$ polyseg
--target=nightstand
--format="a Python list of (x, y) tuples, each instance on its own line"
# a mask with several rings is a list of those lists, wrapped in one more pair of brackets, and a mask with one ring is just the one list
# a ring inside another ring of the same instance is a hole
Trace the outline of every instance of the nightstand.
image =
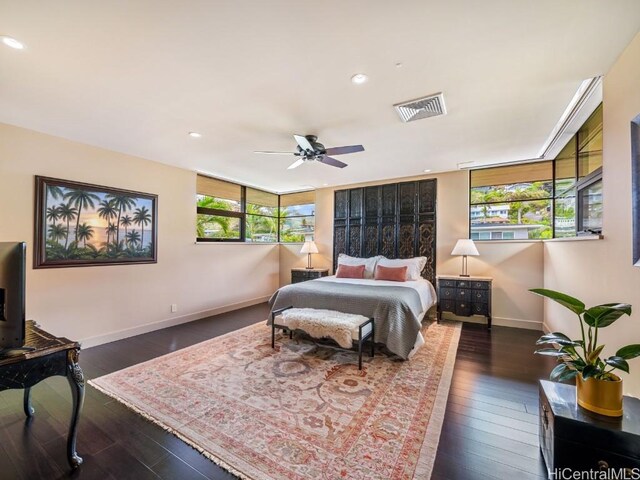
[(328, 269), (315, 268), (311, 269), (303, 268), (292, 268), (291, 271), (291, 283), (298, 283), (319, 278), (323, 277), (328, 276)]
[(585, 410), (578, 406), (576, 400), (575, 386), (541, 380), (539, 388), (539, 443), (550, 479), (565, 469), (569, 471), (602, 473), (601, 478), (634, 478), (632, 472), (640, 472), (640, 400), (625, 396), (623, 400), (624, 415), (618, 418), (606, 417)]
[(437, 294), (438, 298), (437, 313), (438, 321), (442, 316), (442, 312), (451, 312), (458, 316), (468, 317), (472, 315), (479, 315), (487, 317), (487, 328), (491, 329), (491, 313), (492, 277), (463, 277), (455, 275), (437, 275)]

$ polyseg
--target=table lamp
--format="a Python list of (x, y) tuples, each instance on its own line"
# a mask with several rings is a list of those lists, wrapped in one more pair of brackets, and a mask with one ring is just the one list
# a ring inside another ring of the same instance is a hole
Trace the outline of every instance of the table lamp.
[(308, 264), (306, 268), (308, 269), (312, 269), (313, 268), (311, 262), (311, 254), (313, 254), (318, 253), (318, 249), (314, 242), (315, 241), (310, 240), (309, 241), (305, 241), (300, 252), (300, 253), (304, 253), (308, 254)]
[(450, 255), (457, 255), (463, 257), (462, 270), (461, 277), (467, 277), (471, 276), (467, 273), (467, 256), (478, 256), (479, 253), (472, 239), (459, 239)]

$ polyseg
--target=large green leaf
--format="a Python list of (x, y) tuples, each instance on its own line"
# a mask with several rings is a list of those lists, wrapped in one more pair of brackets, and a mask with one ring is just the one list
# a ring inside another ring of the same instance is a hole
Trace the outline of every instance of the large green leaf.
[(605, 360), (606, 364), (629, 373), (629, 365), (627, 361), (623, 358), (618, 356), (613, 356), (606, 359)]
[(596, 306), (590, 308), (584, 312), (584, 320), (589, 326), (594, 327), (602, 328), (610, 325), (623, 315), (630, 315), (632, 307), (628, 304), (618, 303), (611, 303)]
[(537, 350), (533, 353), (548, 356), (559, 357), (566, 356), (567, 354), (559, 350), (555, 349), (547, 348), (548, 349), (543, 349)]
[(601, 373), (600, 369), (599, 369), (593, 365), (586, 365), (582, 370), (582, 376), (584, 380), (586, 380), (591, 377), (593, 377)]
[(560, 363), (551, 371), (549, 376), (550, 380), (555, 381), (556, 381), (559, 376), (563, 374), (568, 370), (569, 370), (568, 366), (564, 363)]
[(640, 356), (640, 344), (633, 344), (621, 348), (616, 352), (616, 356), (625, 359), (631, 359)]
[(574, 378), (580, 373), (576, 370), (567, 369), (564, 373), (560, 374), (557, 378), (557, 381), (565, 381), (570, 380)]
[(555, 301), (578, 315), (582, 314), (585, 310), (585, 304), (579, 300), (563, 293), (552, 290), (546, 289), (530, 289), (531, 292), (550, 299)]
[(562, 338), (554, 338), (544, 339), (541, 337), (536, 343), (536, 345), (551, 344), (556, 344), (564, 346), (574, 346), (572, 347), (580, 346), (580, 343), (574, 341), (561, 339)]

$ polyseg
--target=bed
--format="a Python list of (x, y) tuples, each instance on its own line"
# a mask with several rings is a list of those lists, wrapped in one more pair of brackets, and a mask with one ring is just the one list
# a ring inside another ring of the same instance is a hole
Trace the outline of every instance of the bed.
[(375, 318), (375, 342), (384, 344), (389, 351), (404, 359), (409, 359), (425, 341), (420, 331), (422, 320), (427, 312), (436, 302), (436, 295), (432, 283), (423, 278), (402, 282), (368, 279), (370, 278), (340, 278), (330, 276), (314, 280), (285, 286), (276, 291), (269, 301), (271, 311), (290, 306), (302, 308), (327, 309)]
[[(409, 359), (425, 341), (420, 332), (422, 320), (429, 308), (437, 303), (434, 286), (436, 274), (437, 179), (422, 179), (403, 182), (343, 189), (334, 191), (333, 239), (333, 266), (336, 272), (341, 263), (356, 265), (365, 262), (367, 274), (361, 279), (341, 279), (333, 276), (282, 287), (270, 299), (271, 310), (291, 306), (302, 308), (328, 309), (346, 313), (353, 313), (375, 318), (375, 343), (384, 343), (389, 350), (403, 359)], [(373, 280), (378, 261), (389, 267), (418, 259), (422, 259), (407, 281), (396, 282)]]

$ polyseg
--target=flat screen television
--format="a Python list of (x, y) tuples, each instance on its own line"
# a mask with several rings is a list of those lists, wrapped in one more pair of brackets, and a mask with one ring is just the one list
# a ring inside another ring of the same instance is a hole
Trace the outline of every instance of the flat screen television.
[(26, 242), (0, 242), (0, 353), (14, 349), (22, 349), (25, 341), (25, 307), (26, 273)]

